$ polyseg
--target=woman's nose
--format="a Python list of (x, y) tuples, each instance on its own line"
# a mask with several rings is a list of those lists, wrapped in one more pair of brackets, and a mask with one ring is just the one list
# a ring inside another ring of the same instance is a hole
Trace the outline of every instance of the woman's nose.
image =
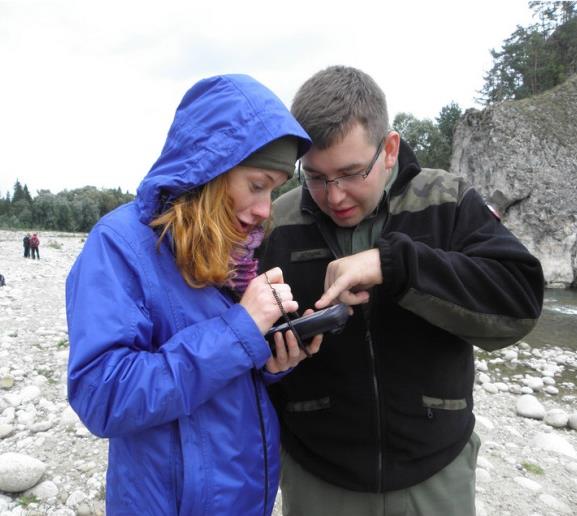
[(267, 219), (270, 215), (272, 202), (270, 198), (269, 199), (260, 201), (253, 207), (253, 215), (257, 216), (263, 220)]

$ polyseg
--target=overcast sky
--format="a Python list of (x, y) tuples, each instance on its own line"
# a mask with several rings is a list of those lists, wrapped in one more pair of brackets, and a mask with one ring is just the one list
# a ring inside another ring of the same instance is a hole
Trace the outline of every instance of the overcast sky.
[(185, 91), (200, 78), (223, 73), (248, 73), (272, 89), (288, 106), (299, 85), (317, 70), (336, 63), (355, 66), (371, 74), (386, 92), (391, 118), (398, 112), (409, 112), (420, 118), (435, 118), (442, 107), (455, 100), (462, 108), (481, 107), (474, 103), (483, 84), (483, 76), (491, 65), (490, 48), (498, 48), (519, 24), (525, 26), (533, 20), (526, 1), (402, 1), (396, 2), (355, 0), (348, 2), (313, 0), (180, 1), (176, 0), (0, 0), (0, 195), (12, 190), (16, 179), (28, 186), (33, 197), (40, 188), (56, 192), (88, 185), (134, 191), (159, 154), (175, 110)]

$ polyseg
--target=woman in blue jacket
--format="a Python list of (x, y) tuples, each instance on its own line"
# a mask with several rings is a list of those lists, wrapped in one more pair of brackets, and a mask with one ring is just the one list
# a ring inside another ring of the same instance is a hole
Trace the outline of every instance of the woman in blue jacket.
[[(270, 214), (271, 192), (292, 176), (295, 160), (307, 150), (310, 139), (276, 96), (249, 76), (235, 75), (209, 78), (193, 85), (181, 102), (159, 159), (139, 186), (136, 199), (103, 217), (92, 230), (68, 277), (66, 291), (70, 347), (68, 386), (69, 402), (92, 433), (110, 439), (106, 494), (108, 515), (270, 515), (278, 485), (279, 463), (278, 423), (264, 386), (305, 357), (291, 334), (277, 338), (275, 358), (263, 336), (281, 314), (273, 287), (286, 312), (296, 312), (297, 306), (279, 268), (257, 277), (253, 250), (262, 241), (262, 223)], [(319, 350), (319, 336), (309, 346), (311, 353)]]

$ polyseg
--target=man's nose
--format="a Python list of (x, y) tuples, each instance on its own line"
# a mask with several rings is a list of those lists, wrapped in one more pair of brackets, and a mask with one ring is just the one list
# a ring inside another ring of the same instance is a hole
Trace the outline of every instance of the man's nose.
[(330, 204), (337, 204), (343, 199), (346, 194), (337, 182), (330, 182), (326, 184), (326, 191), (327, 199)]

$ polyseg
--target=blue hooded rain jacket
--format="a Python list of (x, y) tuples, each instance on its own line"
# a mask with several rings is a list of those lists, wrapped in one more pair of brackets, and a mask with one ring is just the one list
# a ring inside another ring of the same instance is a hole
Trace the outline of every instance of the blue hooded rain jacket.
[(219, 76), (201, 81), (188, 91), (178, 108), (161, 156), (141, 183), (135, 201), (121, 207), (102, 218), (90, 234), (67, 279), (66, 292), (70, 347), (68, 390), (70, 404), (93, 434), (109, 438), (109, 457), (106, 498), (108, 515), (270, 515), (278, 486), (279, 464), (278, 420), (265, 390), (266, 372), (262, 369), (271, 351), (252, 318), (224, 292), (213, 286), (195, 290), (187, 285), (177, 269), (167, 238), (157, 250), (158, 235), (147, 224), (160, 212), (162, 199), (173, 198), (226, 172), (263, 145), (288, 134), (298, 137), (301, 155), (311, 142), (276, 95), (246, 75)]

